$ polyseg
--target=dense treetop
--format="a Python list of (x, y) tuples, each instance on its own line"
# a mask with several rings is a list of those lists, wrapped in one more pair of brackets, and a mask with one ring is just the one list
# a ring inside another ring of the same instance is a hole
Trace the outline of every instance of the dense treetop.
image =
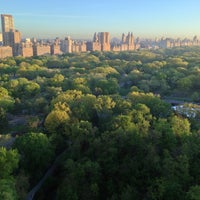
[[(92, 52), (77, 54), (68, 54), (56, 56), (46, 56), (27, 58), (17, 57), (0, 60), (0, 145), (5, 147), (0, 148), (0, 199), (24, 199), (30, 189), (39, 181), (50, 166), (54, 166), (55, 170), (42, 187), (35, 198), (40, 200), (51, 199), (61, 200), (65, 199), (74, 200), (94, 199), (123, 200), (128, 199), (173, 200), (195, 200), (200, 198), (200, 136), (200, 126), (199, 122), (200, 114), (199, 104), (200, 98), (200, 47), (185, 48), (179, 48), (152, 50), (144, 50), (129, 52)], [(169, 102), (177, 102), (185, 105), (175, 112)], [(52, 162), (58, 159), (55, 166)]]

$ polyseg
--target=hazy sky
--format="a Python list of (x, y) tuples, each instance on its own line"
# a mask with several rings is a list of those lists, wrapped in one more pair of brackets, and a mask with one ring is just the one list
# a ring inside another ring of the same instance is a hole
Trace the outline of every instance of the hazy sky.
[(121, 33), (133, 32), (134, 36), (153, 38), (158, 37), (192, 37), (195, 35), (200, 36), (200, 0), (119, 0), (35, 0), (31, 1), (23, 0), (0, 0), (0, 13), (13, 15), (15, 24), (15, 28), (22, 32), (23, 37), (55, 38), (57, 36), (62, 38), (68, 35), (75, 39), (80, 38), (89, 39), (93, 37), (94, 32), (107, 31), (111, 33), (111, 37), (121, 37)]

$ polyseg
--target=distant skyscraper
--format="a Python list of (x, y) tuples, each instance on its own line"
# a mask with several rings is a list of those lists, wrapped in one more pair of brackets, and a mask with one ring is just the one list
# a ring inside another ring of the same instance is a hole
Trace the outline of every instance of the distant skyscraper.
[(135, 48), (134, 38), (133, 34), (129, 32), (127, 36), (123, 33), (122, 36), (121, 51), (134, 50)]
[(93, 38), (93, 42), (99, 42), (98, 36), (96, 32), (95, 33)]
[(126, 43), (126, 36), (123, 32), (122, 37), (122, 44)]
[(4, 46), (11, 46), (12, 34), (10, 34), (14, 32), (14, 24), (13, 17), (10, 15), (6, 15), (2, 14), (1, 16), (2, 32), (3, 38), (3, 42)]
[(104, 51), (110, 51), (110, 33), (108, 32), (100, 32), (99, 35), (99, 40), (101, 44), (101, 50)]
[(73, 42), (71, 38), (70, 37), (66, 37), (65, 40), (61, 41), (61, 51), (64, 53), (71, 53), (72, 51), (72, 46)]
[(91, 42), (87, 42), (87, 50), (90, 51), (110, 51), (110, 33), (108, 32), (98, 32), (100, 33), (95, 33), (93, 39), (93, 41)]
[(6, 46), (11, 46), (13, 50), (13, 55), (16, 56), (20, 54), (22, 52), (20, 52), (21, 34), (20, 32), (15, 30), (14, 27), (14, 21), (12, 15), (2, 14), (1, 17), (2, 30), (3, 40), (3, 45)]
[(12, 31), (13, 33), (14, 29), (14, 21), (12, 15), (8, 15), (2, 14), (1, 16), (2, 30), (3, 33)]

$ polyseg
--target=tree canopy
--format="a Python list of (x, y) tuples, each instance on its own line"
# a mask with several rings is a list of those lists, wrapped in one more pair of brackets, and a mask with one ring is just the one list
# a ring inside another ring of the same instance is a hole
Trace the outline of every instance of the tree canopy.
[[(47, 179), (37, 193), (36, 198), (41, 200), (50, 199), (69, 199), (78, 200), (103, 199), (116, 200), (120, 199), (181, 200), (194, 200), (199, 199), (200, 173), (200, 126), (199, 122), (200, 114), (199, 102), (200, 98), (200, 47), (182, 47), (180, 48), (118, 52), (89, 52), (77, 54), (66, 54), (54, 56), (48, 55), (28, 58), (18, 57), (0, 59), (0, 199), (24, 199), (29, 190), (37, 184), (45, 175)], [(45, 174), (49, 168), (51, 173)]]

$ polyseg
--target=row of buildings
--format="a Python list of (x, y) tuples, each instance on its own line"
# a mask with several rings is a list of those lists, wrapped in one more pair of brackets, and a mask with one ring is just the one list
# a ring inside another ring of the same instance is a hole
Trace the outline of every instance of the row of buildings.
[(21, 33), (14, 29), (13, 17), (10, 15), (1, 15), (2, 29), (2, 39), (0, 33), (0, 58), (8, 57), (13, 56), (21, 56), (26, 57), (37, 56), (47, 54), (53, 54), (51, 55), (57, 54), (78, 52), (95, 51), (118, 51), (133, 50), (135, 49), (134, 38), (132, 33), (128, 33), (128, 35), (122, 34), (122, 40), (121, 44), (117, 44), (111, 45), (110, 36), (110, 32), (103, 32), (95, 33), (92, 41), (75, 41), (68, 37), (62, 40), (58, 38), (52, 41), (41, 41), (43, 40), (38, 41), (35, 39), (30, 39), (28, 38), (24, 40), (21, 39)]
[(95, 33), (93, 39), (90, 41), (75, 41), (68, 37), (62, 40), (58, 38), (52, 41), (38, 41), (35, 39), (28, 39), (22, 40), (21, 32), (14, 29), (14, 21), (12, 15), (3, 14), (2, 16), (1, 14), (2, 33), (0, 33), (0, 58), (10, 57), (15, 56), (21, 56), (25, 57), (38, 56), (46, 54), (51, 54), (53, 55), (58, 54), (78, 52), (95, 51), (129, 51), (136, 50), (140, 48), (150, 49), (165, 48), (169, 48), (181, 46), (200, 46), (200, 40), (195, 36), (193, 40), (185, 39), (183, 40), (179, 39), (173, 40), (175, 39), (165, 38), (167, 39), (162, 38), (158, 40), (146, 40), (134, 39), (133, 33), (129, 32), (126, 36), (123, 32), (122, 36), (121, 41), (111, 41), (109, 32), (103, 32)]
[(193, 39), (189, 39), (187, 38), (183, 39), (177, 38), (178, 39), (170, 38), (164, 38), (152, 40), (150, 39), (146, 39), (139, 42), (140, 46), (140, 48), (147, 49), (154, 49), (165, 48), (182, 47), (189, 46), (187, 47), (196, 46), (200, 46), (200, 40), (196, 37), (198, 36), (194, 36)]
[(26, 39), (22, 41), (21, 32), (17, 30), (15, 30), (13, 17), (10, 15), (1, 15), (2, 33), (2, 38), (0, 37), (1, 46), (0, 47), (0, 58), (8, 57), (13, 56), (21, 56), (26, 57), (37, 56), (47, 54), (57, 54), (77, 52), (96, 51), (120, 51), (135, 50), (135, 45), (134, 38), (132, 33), (128, 33), (128, 35), (123, 34), (121, 43), (115, 44), (111, 44), (110, 36), (110, 32), (103, 32), (95, 33), (92, 41), (75, 41), (68, 37), (66, 37), (63, 41), (58, 38), (52, 41), (38, 41), (35, 39)]
[(82, 52), (87, 51), (86, 44), (85, 42), (77, 42), (73, 41), (68, 37), (61, 41), (57, 38), (53, 42), (48, 41), (44, 42), (42, 41), (38, 41), (35, 39), (28, 39), (22, 40), (21, 32), (17, 30), (15, 30), (14, 25), (14, 21), (12, 15), (9, 15), (5, 14), (1, 16), (2, 33), (0, 35), (0, 58), (2, 58), (14, 56), (21, 56), (26, 57), (37, 56), (47, 54), (58, 54), (65, 53), (78, 52)]

